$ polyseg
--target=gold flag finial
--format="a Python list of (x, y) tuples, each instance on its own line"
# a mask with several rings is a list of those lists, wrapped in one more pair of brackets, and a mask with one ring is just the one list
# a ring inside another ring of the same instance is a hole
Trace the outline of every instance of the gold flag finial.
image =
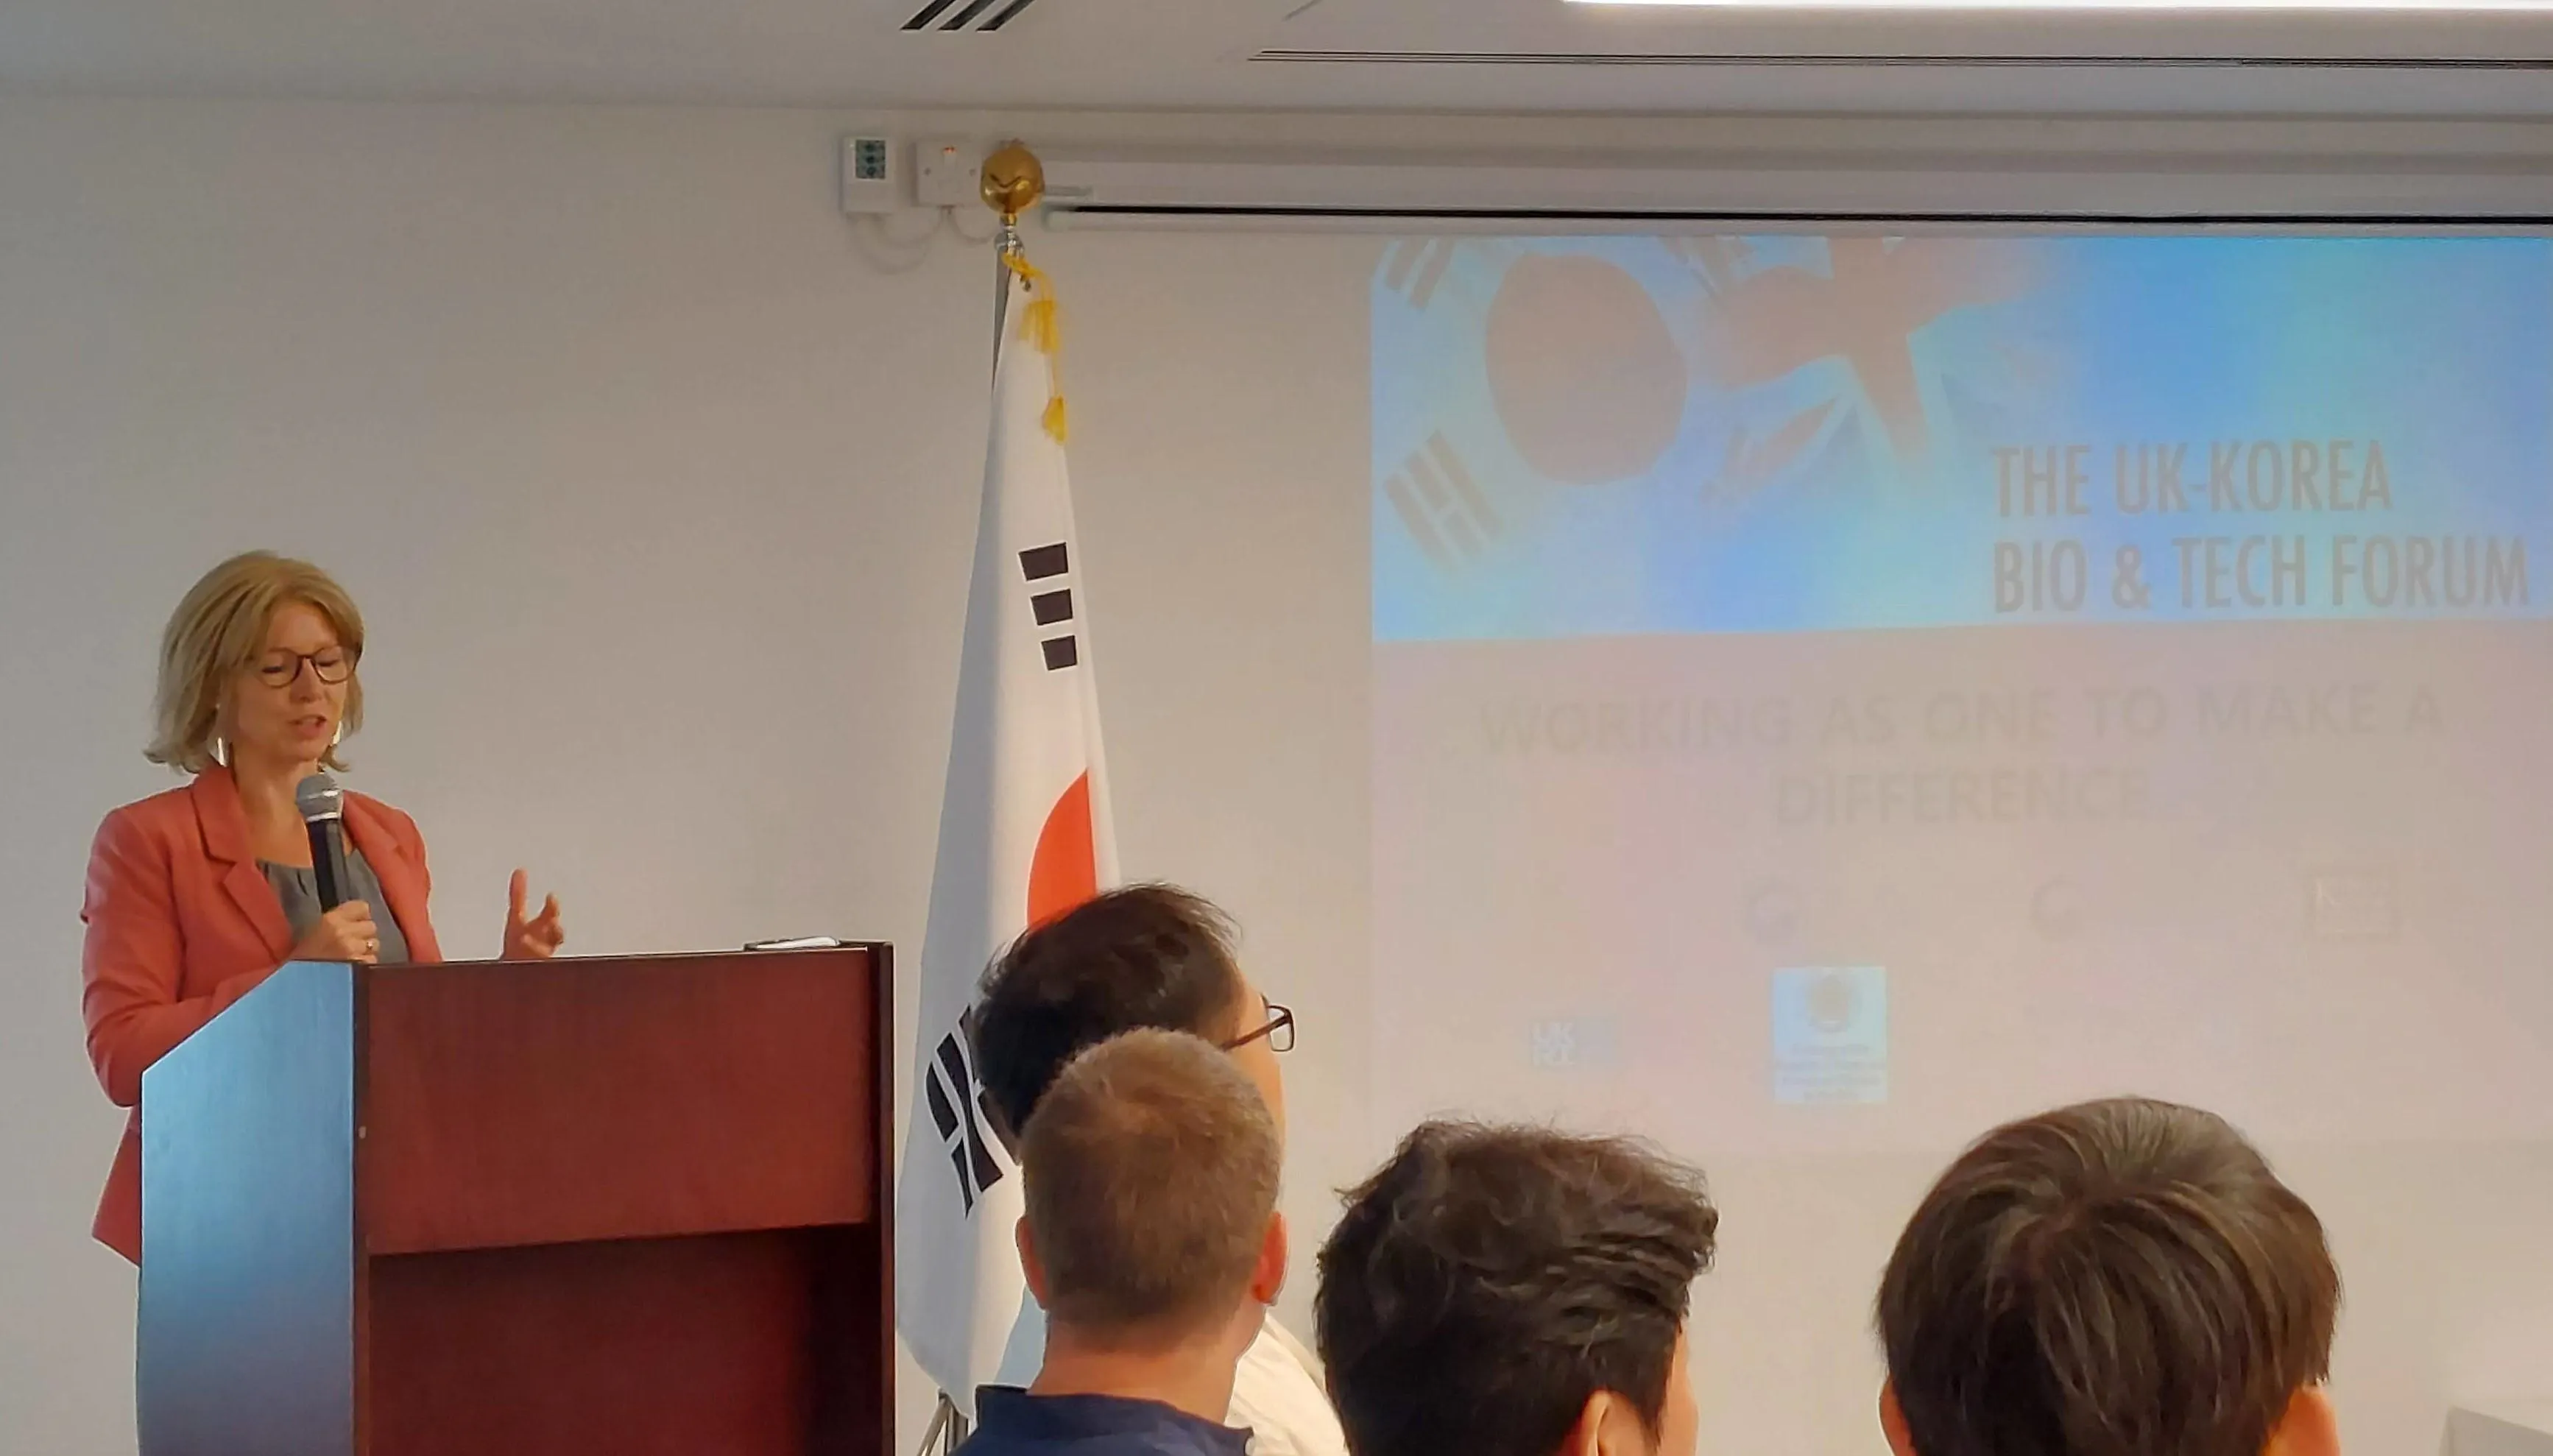
[(1039, 159), (1022, 143), (1013, 139), (987, 157), (980, 171), (980, 194), (987, 205), (1000, 214), (1006, 227), (1015, 226), (1020, 215), (1036, 205), (1045, 194), (1045, 175)]

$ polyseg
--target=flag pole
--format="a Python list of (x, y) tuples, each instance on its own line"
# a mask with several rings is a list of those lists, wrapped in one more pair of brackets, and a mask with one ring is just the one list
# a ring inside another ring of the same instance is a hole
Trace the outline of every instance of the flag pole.
[(979, 192), (984, 202), (1001, 217), (997, 245), (994, 368), (998, 371), (1001, 344), (1005, 337), (1010, 278), (1026, 255), (1019, 227), (1020, 215), (1043, 199), (1045, 180), (1041, 162), (1023, 143), (1013, 139), (987, 157), (979, 172)]
[(940, 1393), (932, 1419), (926, 1429), (918, 1449), (921, 1456), (932, 1456), (935, 1451), (944, 1453), (952, 1452), (968, 1437), (968, 1421), (945, 1393)]
[(1016, 226), (1006, 219), (998, 235), (996, 266), (994, 274), (996, 287), (993, 339), (990, 368), (997, 384), (1006, 329), (1008, 325), (1008, 306), (1013, 259), (1020, 247)]
[[(1025, 251), (1018, 224), (1021, 213), (1036, 205), (1046, 189), (1042, 164), (1023, 144), (1014, 139), (987, 158), (979, 173), (979, 190), (984, 202), (1000, 216), (997, 250), (994, 343), (991, 370), (998, 384), (1002, 348), (1006, 335), (1011, 277), (1024, 261)], [(917, 1446), (918, 1456), (952, 1456), (970, 1435), (970, 1422), (948, 1392), (939, 1392), (935, 1411)]]

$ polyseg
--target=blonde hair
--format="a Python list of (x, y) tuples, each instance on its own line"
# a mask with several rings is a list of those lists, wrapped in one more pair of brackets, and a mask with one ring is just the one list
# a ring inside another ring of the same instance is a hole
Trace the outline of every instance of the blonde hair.
[(1046, 1307), (1052, 1319), (1126, 1349), (1161, 1347), (1194, 1335), (1239, 1308), (1276, 1210), (1281, 1155), (1275, 1117), (1260, 1094), (1221, 1049), (1185, 1033), (1147, 1029), (1128, 1033), (1081, 1053), (1066, 1066), (1029, 1119), (1020, 1154), (1029, 1236), (1047, 1275)]
[[(237, 555), (210, 570), (191, 588), (168, 620), (162, 640), (153, 739), (145, 751), (149, 759), (187, 773), (200, 773), (215, 762), (212, 751), (225, 690), (231, 680), (258, 664), (274, 615), (286, 605), (304, 604), (326, 616), (349, 655), (359, 658), (365, 641), (362, 617), (349, 595), (328, 574), (312, 564), (264, 550)], [(345, 732), (358, 730), (362, 723), (363, 697), (359, 676), (349, 675), (342, 724)], [(332, 745), (320, 762), (341, 772), (346, 766)]]

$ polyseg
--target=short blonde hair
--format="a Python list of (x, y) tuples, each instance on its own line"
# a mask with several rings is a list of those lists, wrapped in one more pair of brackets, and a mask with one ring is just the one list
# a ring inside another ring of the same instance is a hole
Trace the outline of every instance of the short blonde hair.
[(1173, 1345), (1229, 1315), (1246, 1297), (1277, 1204), (1281, 1151), (1275, 1120), (1263, 1098), (1222, 1050), (1186, 1033), (1142, 1029), (1099, 1044), (1071, 1061), (1029, 1118), (1021, 1153), (1026, 1217), (1032, 1246), (1046, 1277), (1046, 1305), (1053, 1320), (1128, 1348)]
[[(276, 613), (289, 604), (307, 605), (328, 618), (343, 648), (359, 659), (365, 639), (362, 617), (349, 595), (331, 576), (312, 564), (264, 550), (231, 557), (205, 574), (183, 598), (164, 631), (154, 714), (154, 736), (145, 753), (150, 760), (188, 773), (200, 773), (215, 762), (211, 749), (228, 681), (255, 666), (264, 650), (267, 631)], [(364, 696), (359, 677), (349, 675), (342, 727), (348, 733), (361, 728)], [(333, 746), (322, 756), (323, 766), (341, 771), (346, 767)]]

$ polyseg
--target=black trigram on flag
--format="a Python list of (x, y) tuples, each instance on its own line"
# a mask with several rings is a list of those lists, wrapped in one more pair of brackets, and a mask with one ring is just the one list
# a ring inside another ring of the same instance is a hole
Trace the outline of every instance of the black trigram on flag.
[(1043, 630), (1060, 625), (1063, 632), (1041, 639), (1045, 663), (1050, 672), (1074, 667), (1079, 659), (1077, 638), (1073, 631), (1074, 608), (1072, 593), (1065, 579), (1069, 571), (1067, 544), (1058, 542), (1020, 552), (1024, 576), (1031, 589), (1030, 604), (1036, 624)]
[(986, 1138), (997, 1139), (1005, 1152), (1016, 1159), (1011, 1134), (993, 1110), (988, 1096), (977, 1082), (971, 1067), (975, 1013), (971, 1007), (961, 1016), (959, 1026), (940, 1041), (924, 1087), (927, 1104), (958, 1178), (963, 1209), (970, 1214), (978, 1196), (1001, 1180), (1006, 1172), (993, 1155)]

